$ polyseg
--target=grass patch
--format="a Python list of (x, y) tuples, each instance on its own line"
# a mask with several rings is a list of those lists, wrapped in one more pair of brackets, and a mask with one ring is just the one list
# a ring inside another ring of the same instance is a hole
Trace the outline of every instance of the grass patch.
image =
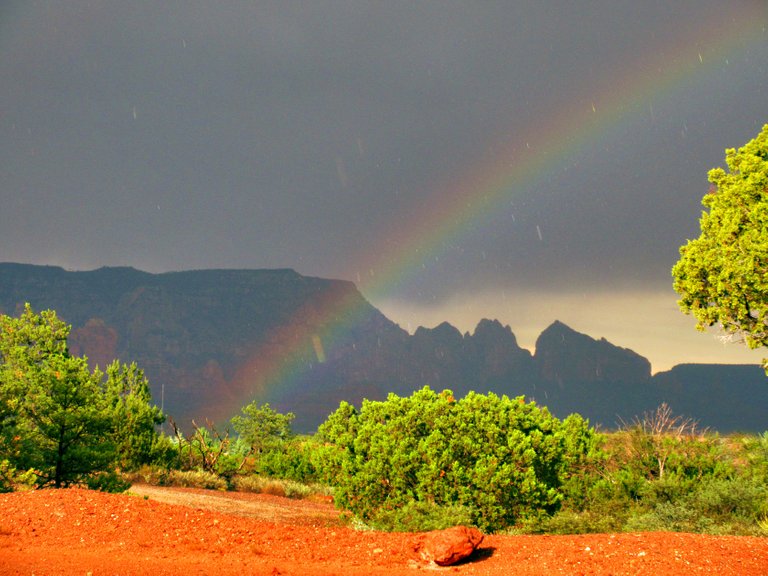
[(166, 486), (189, 487), (207, 489), (212, 489), (226, 491), (228, 487), (226, 480), (215, 474), (203, 471), (180, 471), (175, 470), (170, 471), (166, 479)]
[(296, 499), (307, 499), (318, 496), (323, 497), (330, 496), (332, 493), (330, 488), (326, 486), (317, 484), (305, 484), (291, 480), (270, 478), (260, 476), (253, 475), (249, 476), (239, 476), (232, 479), (232, 486), (235, 491), (267, 494), (272, 495)]

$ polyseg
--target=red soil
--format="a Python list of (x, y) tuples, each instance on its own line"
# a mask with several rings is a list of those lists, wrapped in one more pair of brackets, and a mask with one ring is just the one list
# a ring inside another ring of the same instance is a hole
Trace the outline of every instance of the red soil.
[(342, 525), (338, 512), (328, 503), (297, 501), (266, 495), (249, 495), (193, 490), (134, 487), (134, 495), (113, 495), (76, 489), (0, 494), (0, 574), (73, 575), (129, 574), (134, 575), (302, 575), (379, 576), (434, 570), (476, 575), (667, 575), (698, 574), (753, 576), (768, 574), (768, 539), (752, 537), (724, 537), (663, 533), (568, 536), (487, 536), (470, 560), (454, 567), (442, 568), (426, 563), (416, 551), (417, 535), (358, 532)]

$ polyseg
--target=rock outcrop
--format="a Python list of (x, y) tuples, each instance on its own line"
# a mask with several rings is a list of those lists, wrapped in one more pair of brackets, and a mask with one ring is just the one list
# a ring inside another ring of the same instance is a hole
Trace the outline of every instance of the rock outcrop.
[(555, 321), (537, 338), (535, 360), (538, 374), (542, 380), (562, 384), (568, 382), (630, 381), (635, 382), (648, 381), (651, 377), (651, 366), (648, 360), (631, 350), (616, 346), (604, 339), (596, 340), (572, 329), (559, 321)]

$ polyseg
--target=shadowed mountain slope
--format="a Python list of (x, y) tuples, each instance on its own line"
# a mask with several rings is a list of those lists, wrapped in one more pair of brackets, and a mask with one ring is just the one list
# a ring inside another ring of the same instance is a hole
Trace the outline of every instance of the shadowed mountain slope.
[(0, 263), (0, 313), (17, 315), (27, 301), (37, 310), (53, 309), (72, 326), (70, 349), (102, 367), (115, 358), (139, 364), (149, 377), (155, 401), (186, 429), (191, 418), (202, 424), (208, 418), (223, 425), (249, 401), (270, 402), (276, 409), (296, 413), (295, 430), (313, 431), (343, 399), (359, 406), (363, 398), (384, 399), (389, 392), (405, 395), (423, 386), (452, 389), (459, 397), (470, 390), (531, 397), (561, 417), (575, 411), (608, 428), (667, 401), (675, 412), (699, 419), (701, 425), (721, 430), (763, 431), (768, 420), (768, 382), (759, 366), (685, 365), (651, 377), (649, 361), (632, 351), (579, 333), (557, 321), (540, 334), (534, 355), (519, 346), (511, 329), (494, 320), (481, 320), (473, 334), (463, 334), (447, 323), (409, 335), (366, 301), (351, 282), (305, 277), (292, 270), (206, 270), (151, 274), (128, 268), (108, 268), (76, 273), (54, 267)]

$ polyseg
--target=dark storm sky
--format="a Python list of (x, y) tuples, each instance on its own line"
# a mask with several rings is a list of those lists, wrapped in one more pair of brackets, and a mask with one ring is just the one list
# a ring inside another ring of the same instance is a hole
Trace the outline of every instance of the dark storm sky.
[[(669, 271), (681, 243), (696, 235), (708, 169), (723, 164), (724, 148), (744, 145), (768, 120), (768, 14), (765, 1), (692, 1), (324, 2), (4, 2), (0, 9), (0, 260), (59, 265), (73, 270), (125, 264), (153, 272), (187, 269), (291, 267), (304, 274), (355, 280), (372, 301), (404, 326), (447, 319), (467, 330), (482, 316), (498, 316), (517, 332), (536, 331), (557, 318), (653, 357), (651, 339), (686, 358), (691, 344), (671, 343), (671, 334), (692, 329), (693, 322), (676, 312)], [(484, 214), (452, 210), (443, 222), (429, 218), (458, 196), (469, 204), (484, 196), (494, 174), (512, 173), (543, 158), (526, 179), (511, 179)], [(612, 325), (632, 324), (647, 344)], [(419, 227), (446, 227), (433, 235)]]

